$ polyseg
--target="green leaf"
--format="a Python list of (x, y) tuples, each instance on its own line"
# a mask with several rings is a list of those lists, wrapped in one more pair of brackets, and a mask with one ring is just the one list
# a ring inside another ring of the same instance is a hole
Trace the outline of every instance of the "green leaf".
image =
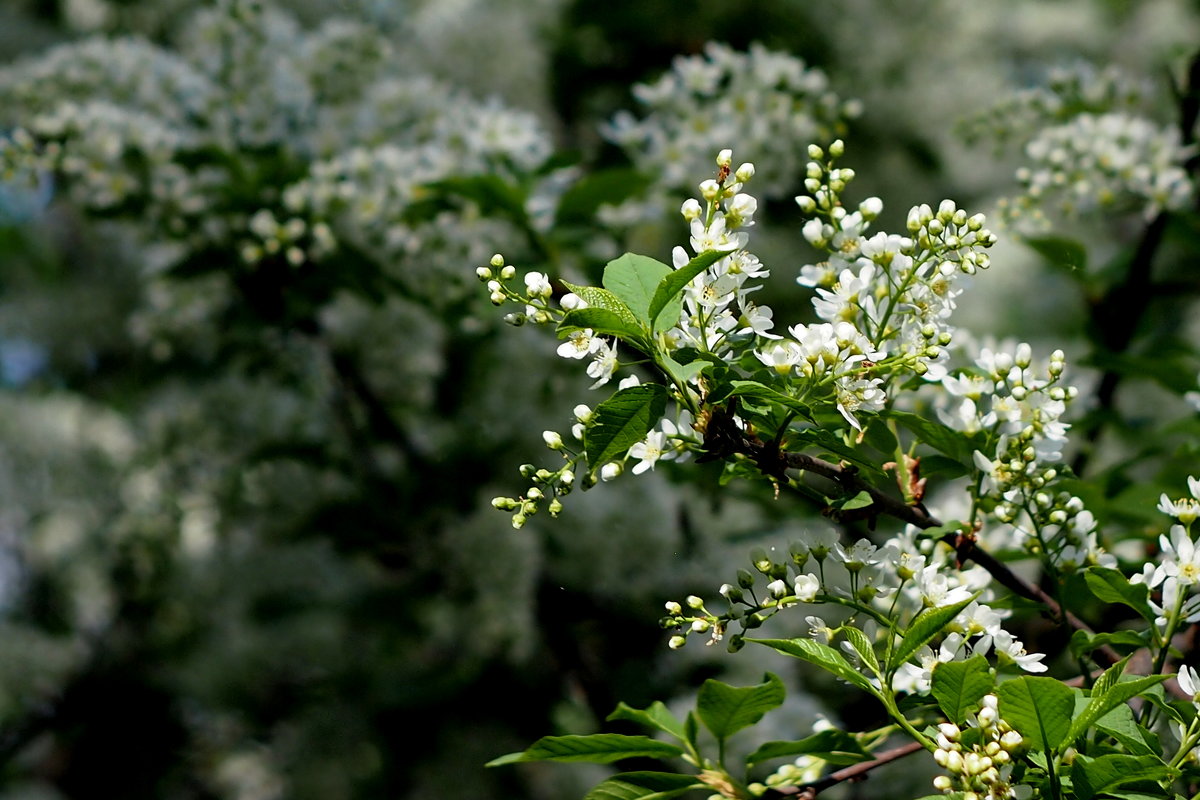
[(585, 796), (584, 800), (667, 800), (681, 795), (693, 789), (706, 787), (695, 775), (655, 772), (628, 772), (619, 774), (602, 782), (596, 786)]
[(1126, 659), (1109, 669), (1093, 689), (1091, 700), (1082, 713), (1072, 721), (1067, 742), (1073, 742), (1108, 712), (1149, 688), (1165, 681), (1170, 676), (1161, 674), (1135, 678), (1101, 688), (1101, 681), (1115, 670), (1123, 669)]
[(811, 755), (837, 766), (845, 766), (871, 759), (871, 754), (865, 750), (854, 735), (840, 730), (827, 729), (799, 741), (774, 741), (765, 743), (745, 758), (748, 766), (772, 759), (802, 755)]
[(920, 439), (924, 443), (932, 447), (949, 457), (969, 467), (973, 465), (973, 453), (976, 448), (971, 438), (966, 434), (955, 430), (934, 420), (907, 412), (889, 410), (880, 414), (894, 419)]
[(874, 502), (870, 494), (864, 490), (860, 492), (853, 497), (847, 500), (838, 507), (842, 510), (852, 510), (860, 508), (865, 508), (871, 506)]
[(984, 655), (976, 655), (963, 661), (938, 662), (932, 670), (931, 692), (948, 720), (956, 724), (963, 724), (969, 715), (978, 710), (980, 699), (994, 688), (994, 680)]
[(642, 327), (628, 322), (618, 313), (606, 309), (590, 307), (569, 311), (560, 322), (557, 328), (558, 334), (563, 337), (576, 330), (591, 329), (597, 335), (610, 335), (638, 345), (643, 344), (647, 332)]
[[(664, 278), (673, 272), (672, 268), (652, 258), (644, 256), (627, 253), (607, 263), (603, 275), (603, 286), (623, 301), (640, 321), (649, 329), (650, 325), (649, 309), (651, 301), (658, 286)], [(676, 324), (678, 317), (677, 313), (672, 321), (664, 317), (661, 321), (662, 327), (668, 328)]]
[(765, 645), (787, 655), (802, 659), (816, 665), (842, 679), (878, 697), (878, 692), (871, 682), (848, 662), (837, 650), (808, 638), (786, 639), (763, 639), (747, 638), (746, 641)]
[(888, 668), (890, 673), (906, 662), (924, 645), (944, 630), (945, 626), (963, 609), (979, 597), (979, 592), (966, 599), (945, 607), (928, 608), (921, 612), (912, 622), (899, 645), (894, 651)]
[(664, 415), (667, 395), (666, 388), (658, 384), (642, 384), (617, 391), (612, 397), (597, 406), (585, 430), (585, 447), (590, 471), (594, 472), (608, 462), (625, 454), (631, 446), (642, 440)]
[(1170, 771), (1160, 758), (1152, 756), (1134, 756), (1119, 754), (1109, 754), (1094, 759), (1079, 754), (1072, 765), (1071, 774), (1076, 800), (1089, 800), (1097, 794), (1107, 791), (1115, 787), (1139, 781), (1159, 781), (1170, 777)]
[(564, 192), (559, 202), (555, 217), (555, 227), (570, 225), (593, 225), (597, 211), (603, 204), (616, 205), (641, 192), (650, 182), (649, 178), (633, 169), (624, 167), (596, 171), (583, 177)]
[(1077, 657), (1088, 654), (1101, 647), (1108, 646), (1118, 650), (1124, 650), (1128, 653), (1147, 646), (1150, 638), (1150, 629), (1139, 632), (1130, 630), (1121, 630), (1110, 632), (1093, 633), (1088, 631), (1078, 630), (1072, 635), (1070, 642), (1070, 648), (1073, 654)]
[(1145, 584), (1132, 584), (1119, 570), (1099, 567), (1090, 567), (1083, 574), (1090, 592), (1103, 602), (1124, 604), (1132, 608), (1148, 621), (1153, 622), (1156, 615), (1147, 602), (1149, 591)]
[(617, 707), (606, 719), (607, 721), (622, 720), (632, 721), (650, 727), (656, 728), (681, 740), (686, 740), (686, 734), (683, 723), (676, 719), (662, 702), (656, 701), (645, 709), (636, 709), (623, 702), (619, 703)]
[[(1156, 755), (1162, 752), (1156, 735), (1147, 731), (1136, 723), (1132, 710), (1128, 705), (1118, 705), (1094, 723), (1094, 727), (1102, 734), (1110, 736), (1135, 755)], [(1079, 716), (1090, 702), (1090, 699), (1077, 692), (1075, 699), (1075, 718)]]
[(765, 713), (776, 708), (783, 703), (787, 692), (777, 675), (767, 673), (762, 684), (746, 687), (735, 687), (713, 679), (706, 680), (700, 689), (697, 701), (697, 713), (700, 719), (713, 735), (722, 741), (734, 733), (759, 721)]
[(603, 309), (616, 313), (626, 323), (641, 330), (643, 326), (638, 318), (622, 299), (607, 289), (588, 286), (578, 286), (562, 280), (563, 285), (586, 302), (588, 307)]
[(670, 356), (662, 355), (661, 360), (662, 366), (670, 376), (680, 383), (685, 383), (712, 366), (711, 362), (697, 359), (683, 365)]
[(636, 736), (602, 733), (589, 735), (548, 736), (540, 739), (523, 752), (506, 755), (489, 762), (487, 766), (498, 766), (511, 763), (539, 761), (566, 762), (585, 762), (606, 764), (626, 758), (645, 757), (662, 759), (680, 756), (683, 751), (677, 746), (643, 736)]
[[(666, 319), (677, 312), (665, 312), (668, 305), (676, 305), (676, 301), (681, 304), (679, 297), (684, 288), (698, 275), (710, 266), (731, 253), (716, 251), (708, 251), (694, 257), (685, 265), (664, 278), (658, 286), (653, 296), (648, 309), (648, 316), (652, 323), (652, 330), (657, 331), (666, 329), (671, 326), (665, 323)], [(667, 315), (663, 318), (664, 311)]]
[(811, 408), (806, 404), (760, 382), (745, 380), (732, 380), (728, 385), (727, 389), (719, 395), (712, 398), (711, 402), (718, 403), (732, 396), (759, 399), (785, 407), (798, 413), (809, 420), (813, 419)]
[(874, 648), (865, 633), (852, 625), (844, 625), (840, 629), (862, 661), (875, 675), (879, 675), (881, 671)]
[(1086, 248), (1079, 242), (1061, 237), (1028, 237), (1023, 240), (1025, 244), (1042, 256), (1050, 265), (1064, 269), (1070, 272), (1086, 271), (1088, 261)]
[(1053, 678), (1024, 676), (1000, 684), (997, 688), (1000, 716), (1022, 735), (1033, 750), (1053, 751), (1063, 744), (1070, 730), (1071, 716), (1074, 710), (1074, 695), (1071, 689), (1058, 680)]

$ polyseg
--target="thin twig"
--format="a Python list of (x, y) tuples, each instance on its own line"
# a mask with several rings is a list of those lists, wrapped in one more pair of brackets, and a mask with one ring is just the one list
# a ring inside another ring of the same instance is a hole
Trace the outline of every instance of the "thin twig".
[(919, 742), (910, 742), (882, 753), (872, 760), (858, 763), (834, 772), (804, 786), (773, 789), (764, 794), (764, 798), (781, 797), (794, 797), (800, 800), (812, 800), (822, 791), (845, 781), (865, 780), (869, 772), (879, 767), (924, 749)]

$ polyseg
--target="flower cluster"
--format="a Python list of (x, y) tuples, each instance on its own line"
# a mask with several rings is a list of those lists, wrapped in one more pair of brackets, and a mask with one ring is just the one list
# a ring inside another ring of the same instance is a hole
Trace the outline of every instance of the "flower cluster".
[[(828, 256), (825, 260), (802, 267), (796, 282), (817, 291), (812, 303), (818, 316), (833, 325), (851, 323), (867, 346), (857, 348), (867, 361), (879, 361), (886, 355), (893, 357), (893, 366), (934, 379), (944, 374), (943, 363), (954, 331), (948, 322), (962, 288), (958, 278), (989, 266), (990, 260), (985, 250), (996, 242), (980, 214), (970, 216), (948, 199), (935, 210), (926, 205), (911, 208), (907, 218), (908, 237), (880, 232), (868, 237), (869, 226), (882, 210), (882, 201), (873, 197), (863, 201), (854, 212), (847, 212), (840, 197), (854, 176), (853, 170), (833, 166), (843, 149), (839, 140), (825, 152), (813, 145), (805, 184), (808, 194), (796, 198), (801, 210), (811, 218), (802, 227), (806, 240)], [(871, 410), (879, 409), (882, 398), (875, 382), (857, 382), (852, 390), (843, 383), (838, 394)], [(844, 415), (858, 428), (845, 405), (838, 404)]]
[[(1042, 654), (1032, 654), (1001, 625), (1006, 613), (985, 603), (991, 578), (985, 570), (958, 568), (950, 549), (909, 529), (878, 547), (864, 538), (845, 546), (831, 530), (815, 531), (790, 546), (787, 558), (777, 559), (761, 549), (752, 554), (753, 571), (739, 570), (735, 584), (724, 584), (719, 591), (730, 607), (725, 613), (713, 613), (699, 596), (689, 596), (684, 603), (667, 602), (663, 627), (674, 632), (668, 644), (673, 648), (683, 647), (691, 634), (705, 636), (710, 644), (723, 640), (735, 624), (740, 631), (731, 635), (731, 649), (738, 649), (746, 632), (757, 628), (784, 609), (800, 605), (824, 605), (849, 611), (851, 618), (843, 624), (812, 615), (806, 617), (810, 636), (827, 645), (839, 639), (844, 626), (858, 625), (879, 652), (890, 652), (893, 639), (901, 635), (923, 609), (958, 607), (959, 611), (948, 624), (937, 650), (924, 645), (891, 676), (875, 675), (876, 683), (888, 678), (891, 691), (927, 693), (935, 664), (990, 652), (1030, 673), (1046, 671)], [(860, 656), (846, 639), (841, 646), (854, 661)], [(756, 585), (761, 575), (766, 586)]]
[(989, 452), (975, 450), (973, 456), (980, 478), (975, 500), (1006, 525), (1006, 538), (1016, 533), (1017, 541), (1061, 570), (1071, 570), (1090, 565), (1115, 566), (1115, 558), (1104, 551), (1097, 539), (1095, 518), (1078, 497), (1054, 489), (1069, 426), (1061, 420), (1070, 402), (1078, 395), (1075, 387), (1061, 385), (1066, 360), (1062, 351), (1054, 351), (1045, 365), (1034, 366), (1032, 348), (1025, 342), (1011, 349), (981, 347), (970, 368), (949, 373), (937, 384), (941, 392), (934, 405), (938, 417), (946, 426), (971, 434), (984, 433)]
[(1002, 144), (1011, 140), (1025, 141), (1030, 133), (1051, 124), (1061, 123), (1080, 113), (1101, 114), (1118, 111), (1131, 112), (1141, 104), (1149, 90), (1146, 82), (1135, 78), (1115, 65), (1107, 65), (1101, 69), (1087, 62), (1080, 62), (1071, 66), (1051, 68), (1039, 85), (1019, 90), (982, 112), (960, 123), (960, 131), (969, 142), (990, 138)]
[[(0, 145), (0, 173), (35, 176), (53, 174), (75, 202), (93, 211), (124, 216), (143, 235), (175, 242), (174, 258), (181, 260), (196, 252), (224, 251), (252, 271), (270, 261), (292, 271), (350, 251), (371, 256), (422, 297), (450, 295), (442, 266), (455, 276), (462, 261), (483, 258), (495, 245), (520, 240), (513, 224), (479, 214), (472, 202), (413, 211), (429, 195), (423, 185), (472, 174), (524, 175), (551, 153), (550, 139), (533, 114), (507, 109), (495, 101), (481, 102), (426, 77), (402, 78), (383, 74), (390, 45), (370, 26), (338, 17), (307, 31), (290, 15), (265, 3), (226, 0), (195, 13), (174, 53), (137, 37), (85, 39), (0, 69), (0, 106), (18, 127)], [(420, 253), (422, 270), (401, 268)]]
[(1160, 550), (1156, 563), (1146, 563), (1142, 572), (1131, 579), (1132, 583), (1142, 583), (1160, 592), (1158, 603), (1151, 599), (1151, 606), (1157, 614), (1156, 625), (1164, 641), (1168, 641), (1180, 624), (1190, 624), (1200, 620), (1200, 552), (1192, 538), (1192, 525), (1200, 515), (1200, 479), (1188, 476), (1189, 496), (1172, 500), (1164, 493), (1160, 499), (1158, 510), (1176, 519), (1179, 523), (1172, 526), (1169, 534), (1159, 537)]
[(1084, 113), (1062, 124), (1043, 129), (1027, 144), (1025, 152), (1031, 164), (1018, 170), (1017, 178), (1024, 188), (1024, 194), (1012, 201), (1005, 211), (1010, 218), (1017, 219), (1030, 209), (1053, 208), (1067, 216), (1096, 211), (1139, 211), (1148, 219), (1162, 210), (1175, 210), (1187, 205), (1195, 193), (1195, 187), (1183, 165), (1190, 153), (1180, 145), (1178, 130), (1121, 112), (1098, 115)]
[(776, 198), (793, 191), (807, 142), (827, 143), (844, 133), (845, 121), (859, 114), (858, 103), (842, 99), (830, 89), (826, 75), (795, 57), (754, 45), (745, 54), (718, 43), (709, 43), (703, 56), (678, 57), (669, 71), (655, 83), (636, 85), (633, 93), (650, 111), (641, 121), (627, 112), (618, 115), (605, 130), (606, 137), (623, 147), (638, 168), (655, 177), (661, 189), (681, 189), (703, 168), (697, 157), (733, 142), (758, 162), (770, 165), (756, 184), (765, 197)]
[(999, 717), (997, 696), (990, 694), (984, 696), (970, 728), (965, 732), (957, 725), (948, 722), (938, 725), (937, 748), (933, 753), (934, 761), (950, 774), (934, 778), (934, 787), (947, 794), (961, 792), (964, 800), (1002, 800), (1016, 796), (1011, 779), (1013, 755), (1023, 747), (1023, 737)]

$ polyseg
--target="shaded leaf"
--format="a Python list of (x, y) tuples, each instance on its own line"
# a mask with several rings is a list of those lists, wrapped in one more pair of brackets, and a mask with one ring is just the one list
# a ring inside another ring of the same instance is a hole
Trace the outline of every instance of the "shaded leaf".
[(697, 715), (713, 735), (722, 740), (760, 720), (764, 714), (782, 704), (787, 694), (778, 676), (767, 673), (762, 684), (746, 687), (735, 687), (714, 679), (706, 680), (700, 689), (697, 701)]
[(775, 741), (765, 743), (745, 758), (748, 766), (776, 758), (810, 755), (817, 757), (837, 766), (845, 766), (867, 760), (873, 757), (862, 746), (854, 735), (840, 730), (826, 729), (799, 741)]
[(1111, 754), (1092, 759), (1086, 756), (1077, 756), (1071, 768), (1071, 775), (1075, 796), (1079, 800), (1089, 800), (1096, 795), (1118, 786), (1140, 781), (1158, 781), (1169, 777), (1170, 771), (1161, 759), (1153, 756), (1135, 756), (1120, 754)]
[(697, 788), (707, 788), (693, 775), (656, 772), (629, 772), (619, 774), (602, 782), (596, 786), (585, 796), (584, 800), (667, 800)]
[[(1090, 727), (1108, 712), (1149, 688), (1165, 681), (1170, 676), (1160, 674), (1140, 677), (1117, 683), (1109, 687), (1101, 688), (1099, 682), (1093, 690), (1090, 702), (1072, 722), (1067, 741), (1073, 741), (1084, 733)], [(1112, 667), (1105, 675), (1125, 665), (1125, 660)]]
[(523, 752), (506, 755), (488, 762), (487, 766), (498, 766), (511, 763), (538, 761), (569, 762), (585, 762), (606, 764), (623, 759), (636, 757), (667, 758), (680, 756), (683, 751), (677, 746), (643, 736), (632, 736), (602, 733), (589, 735), (548, 736), (540, 739)]
[(1063, 269), (1071, 273), (1082, 272), (1086, 271), (1088, 261), (1086, 248), (1080, 242), (1060, 237), (1051, 237), (1028, 237), (1023, 239), (1024, 243), (1039, 254), (1052, 266)]
[(686, 734), (683, 723), (674, 717), (663, 703), (659, 701), (655, 701), (645, 709), (636, 709), (623, 702), (619, 703), (617, 707), (606, 719), (607, 721), (622, 720), (631, 721), (666, 732), (682, 740), (686, 739)]
[(865, 633), (852, 625), (845, 625), (840, 630), (844, 635), (865, 665), (875, 674), (879, 674), (881, 670), (874, 648)]
[(634, 323), (630, 323), (619, 313), (601, 308), (588, 307), (569, 311), (558, 324), (557, 331), (561, 337), (573, 331), (591, 328), (595, 335), (607, 335), (616, 336), (624, 340), (640, 344), (645, 335), (644, 329)]
[(1119, 570), (1099, 567), (1090, 567), (1083, 574), (1090, 592), (1103, 602), (1124, 604), (1134, 609), (1145, 619), (1152, 622), (1156, 617), (1147, 600), (1149, 592), (1145, 584), (1132, 584)]
[(585, 430), (585, 443), (589, 470), (594, 472), (608, 462), (625, 454), (631, 446), (644, 439), (662, 417), (665, 410), (667, 393), (665, 387), (658, 384), (643, 384), (618, 391), (611, 397), (597, 406)]

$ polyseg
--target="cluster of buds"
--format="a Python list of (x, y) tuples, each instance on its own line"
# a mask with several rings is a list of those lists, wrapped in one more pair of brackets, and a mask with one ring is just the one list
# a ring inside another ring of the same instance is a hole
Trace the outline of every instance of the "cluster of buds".
[(933, 754), (935, 762), (950, 774), (934, 778), (934, 787), (945, 793), (963, 792), (963, 800), (1002, 800), (1013, 796), (1013, 788), (1008, 779), (1013, 754), (1023, 745), (1022, 737), (999, 717), (997, 696), (989, 694), (982, 699), (980, 710), (976, 714), (977, 725), (964, 730), (952, 723), (943, 723), (938, 726), (937, 747)]
[[(715, 614), (708, 610), (700, 596), (689, 596), (683, 604), (673, 601), (666, 604), (667, 616), (660, 621), (664, 629), (677, 631), (669, 641), (669, 646), (676, 649), (683, 647), (689, 634), (708, 634), (710, 645), (723, 639), (729, 625), (736, 622), (742, 631), (730, 637), (730, 651), (741, 649), (743, 632), (759, 627), (781, 610), (802, 603), (820, 602), (826, 591), (824, 579), (805, 570), (811, 558), (822, 574), (825, 561), (832, 555), (853, 575), (863, 566), (855, 561), (856, 546), (844, 549), (837, 545), (835, 537), (831, 533), (813, 536), (810, 542), (796, 542), (791, 545), (786, 560), (774, 560), (763, 548), (756, 548), (750, 556), (754, 571), (738, 569), (735, 584), (723, 584), (719, 591), (731, 608), (723, 614)], [(876, 590), (868, 580), (856, 592), (863, 603), (871, 602)], [(757, 576), (761, 576), (768, 582), (760, 589), (756, 589)]]
[[(544, 503), (550, 516), (556, 518), (563, 508), (560, 497), (569, 494), (575, 484), (574, 461), (554, 472), (531, 464), (525, 464), (520, 467), (520, 474), (531, 481), (531, 485), (521, 497), (514, 498), (499, 496), (492, 499), (492, 506), (498, 510), (512, 512), (512, 526), (517, 529), (522, 528), (530, 516), (538, 512)], [(551, 449), (562, 449), (561, 438), (557, 433), (547, 431), (547, 444), (555, 440), (558, 446)]]
[[(490, 260), (489, 265), (476, 268), (476, 277), (486, 285), (490, 300), (494, 306), (501, 306), (508, 302), (524, 303), (524, 311), (508, 313), (503, 320), (517, 327), (531, 321), (537, 324), (545, 324), (556, 320), (563, 313), (548, 303), (555, 293), (547, 275), (537, 272), (530, 272), (524, 276), (524, 291), (509, 285), (516, 277), (517, 271), (513, 265), (506, 264), (503, 256), (497, 252)], [(563, 297), (563, 307), (567, 309), (583, 307), (584, 303), (573, 295)], [(578, 300), (574, 304), (570, 303), (572, 298)]]
[[(544, 504), (550, 516), (556, 518), (564, 507), (560, 498), (569, 494), (577, 485), (575, 469), (581, 456), (569, 448), (560, 433), (551, 430), (543, 431), (543, 441), (548, 449), (560, 453), (566, 462), (563, 466), (554, 471), (529, 464), (522, 465), (519, 471), (522, 476), (532, 482), (522, 496), (515, 498), (500, 496), (493, 498), (492, 506), (498, 510), (512, 512), (512, 526), (517, 529), (522, 528), (530, 516), (538, 512)], [(576, 408), (576, 418), (580, 421), (572, 428), (576, 438), (582, 438), (582, 426), (591, 410), (581, 405)], [(584, 481), (595, 481), (589, 476), (585, 476)]]

